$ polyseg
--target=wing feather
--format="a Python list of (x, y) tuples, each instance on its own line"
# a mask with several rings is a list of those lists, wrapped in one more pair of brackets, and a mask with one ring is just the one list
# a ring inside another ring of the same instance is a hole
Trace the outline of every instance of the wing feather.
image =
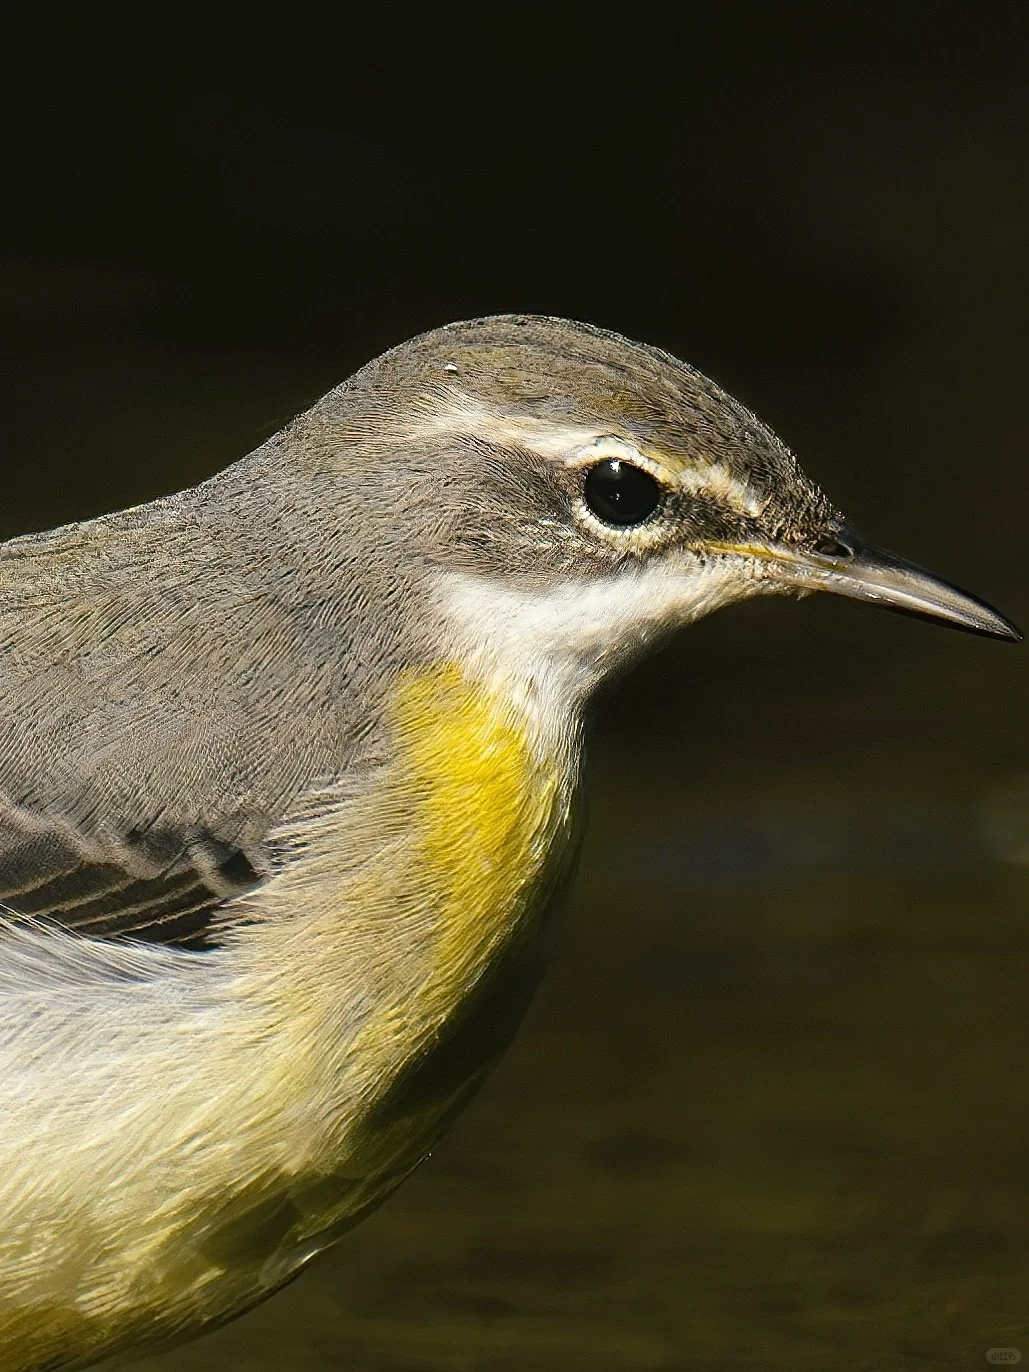
[(203, 949), (215, 942), (213, 927), (229, 898), (254, 888), (262, 878), (242, 851), (212, 842), (196, 843), (162, 870), (142, 876), (119, 861), (103, 860), (76, 852), (66, 838), (54, 833), (34, 833), (28, 841), (11, 825), (0, 825), (0, 905), (11, 922), (32, 921), (58, 926), (91, 938), (136, 940)]
[(274, 440), (202, 485), (131, 510), (0, 544), (0, 906), (8, 918), (43, 921), (95, 938), (144, 940), (202, 947), (217, 941), (228, 901), (260, 884), (271, 871), (266, 837), (320, 787), (341, 782), (376, 758), (381, 736), (369, 724), (373, 683), (367, 663), (384, 653), (375, 643), (355, 652), (354, 622), (395, 623), (392, 561), (375, 583), (381, 603), (369, 601), (368, 570), (340, 511), (325, 519), (292, 450)]

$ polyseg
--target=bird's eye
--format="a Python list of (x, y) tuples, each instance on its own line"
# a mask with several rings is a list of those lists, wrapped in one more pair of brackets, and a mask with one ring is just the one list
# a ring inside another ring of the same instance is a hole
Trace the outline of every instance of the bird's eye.
[(655, 478), (640, 467), (619, 459), (606, 459), (589, 468), (585, 477), (583, 492), (588, 507), (603, 522), (617, 526), (628, 526), (643, 523), (656, 511), (661, 499), (661, 488)]

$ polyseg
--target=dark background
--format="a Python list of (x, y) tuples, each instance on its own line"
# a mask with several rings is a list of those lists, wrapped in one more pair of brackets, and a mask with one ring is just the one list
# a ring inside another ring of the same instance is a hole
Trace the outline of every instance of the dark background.
[[(4, 58), (6, 199), (0, 284), (2, 532), (21, 532), (145, 500), (226, 465), (380, 349), (448, 319), (506, 310), (570, 314), (658, 343), (713, 374), (774, 426), (860, 529), (1029, 620), (1025, 562), (1029, 244), (1029, 24), (1020, 5), (870, 7), (725, 4), (679, 7), (680, 30), (648, 25), (648, 51), (556, 52), (556, 31), (532, 31), (525, 61), (484, 48), (464, 62), (370, 65), (346, 15), (243, 20), (215, 37), (159, 21), (144, 34), (69, 30), (13, 39)], [(1029, 1347), (1029, 1008), (1029, 735), (1024, 716), (1027, 652), (821, 600), (753, 604), (703, 623), (633, 677), (610, 703), (598, 741), (594, 806), (583, 870), (555, 968), (516, 1047), (469, 1113), (407, 1188), (295, 1286), (238, 1324), (147, 1369), (499, 1369), (782, 1368), (926, 1369), (982, 1366), (991, 1346)]]

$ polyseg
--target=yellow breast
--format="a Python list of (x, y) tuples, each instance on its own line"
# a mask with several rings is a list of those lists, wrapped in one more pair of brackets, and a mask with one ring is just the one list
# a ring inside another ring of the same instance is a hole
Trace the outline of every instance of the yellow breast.
[(541, 937), (556, 884), (567, 863), (576, 780), (575, 749), (545, 744), (525, 710), (451, 666), (406, 675), (391, 703), (393, 759), (366, 795), (303, 829), (303, 856), (268, 898), (294, 917), (269, 927), (269, 954), (274, 956), (273, 1022), (292, 1042), (278, 1057), (270, 1093), (297, 1099), (299, 1084), (309, 1077), (323, 1127), (295, 1161), (296, 1173), (340, 1179), (339, 1195), (318, 1179), (310, 1198), (293, 1189), (294, 1201), (310, 1218), (301, 1228), (310, 1237), (374, 1204), (420, 1159), (511, 1038), (542, 968)]
[(532, 900), (556, 839), (568, 820), (569, 790), (564, 767), (555, 755), (542, 754), (525, 721), (508, 704), (450, 669), (411, 678), (401, 688), (394, 709), (403, 787), (411, 790), (416, 838), (408, 880), (434, 904), (437, 914), (437, 936), (430, 975), (424, 988), (427, 1000), (443, 1012), (467, 990), (498, 943), (510, 937)]
[(405, 1000), (388, 1007), (370, 1021), (358, 1042), (358, 1054), (384, 1066), (380, 1092), (367, 1120), (380, 1158), (398, 1166), (402, 1154), (413, 1162), (507, 1044), (541, 972), (541, 932), (550, 897), (567, 855), (574, 781), (564, 757), (541, 746), (524, 715), (453, 668), (411, 677), (402, 684), (393, 708), (398, 761), (389, 806), (407, 814), (408, 837), (386, 890), (395, 929), (424, 950)]

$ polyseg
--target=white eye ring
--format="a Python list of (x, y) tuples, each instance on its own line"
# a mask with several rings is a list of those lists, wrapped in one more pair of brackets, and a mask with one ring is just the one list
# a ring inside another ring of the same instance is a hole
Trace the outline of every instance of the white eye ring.
[(576, 517), (597, 538), (622, 553), (629, 550), (642, 554), (666, 542), (670, 526), (664, 498), (673, 487), (668, 471), (661, 465), (645, 455), (632, 443), (615, 435), (602, 435), (581, 447), (565, 461), (569, 471), (584, 473), (607, 462), (617, 462), (633, 467), (651, 477), (661, 489), (662, 497), (652, 514), (640, 522), (615, 523), (605, 519), (592, 508), (586, 496), (585, 479), (573, 506)]
[(621, 461), (642, 469), (664, 486), (670, 486), (668, 474), (661, 466), (639, 450), (635, 444), (616, 435), (601, 435), (575, 451), (566, 461), (566, 466), (571, 470), (577, 470), (594, 465), (605, 460)]

